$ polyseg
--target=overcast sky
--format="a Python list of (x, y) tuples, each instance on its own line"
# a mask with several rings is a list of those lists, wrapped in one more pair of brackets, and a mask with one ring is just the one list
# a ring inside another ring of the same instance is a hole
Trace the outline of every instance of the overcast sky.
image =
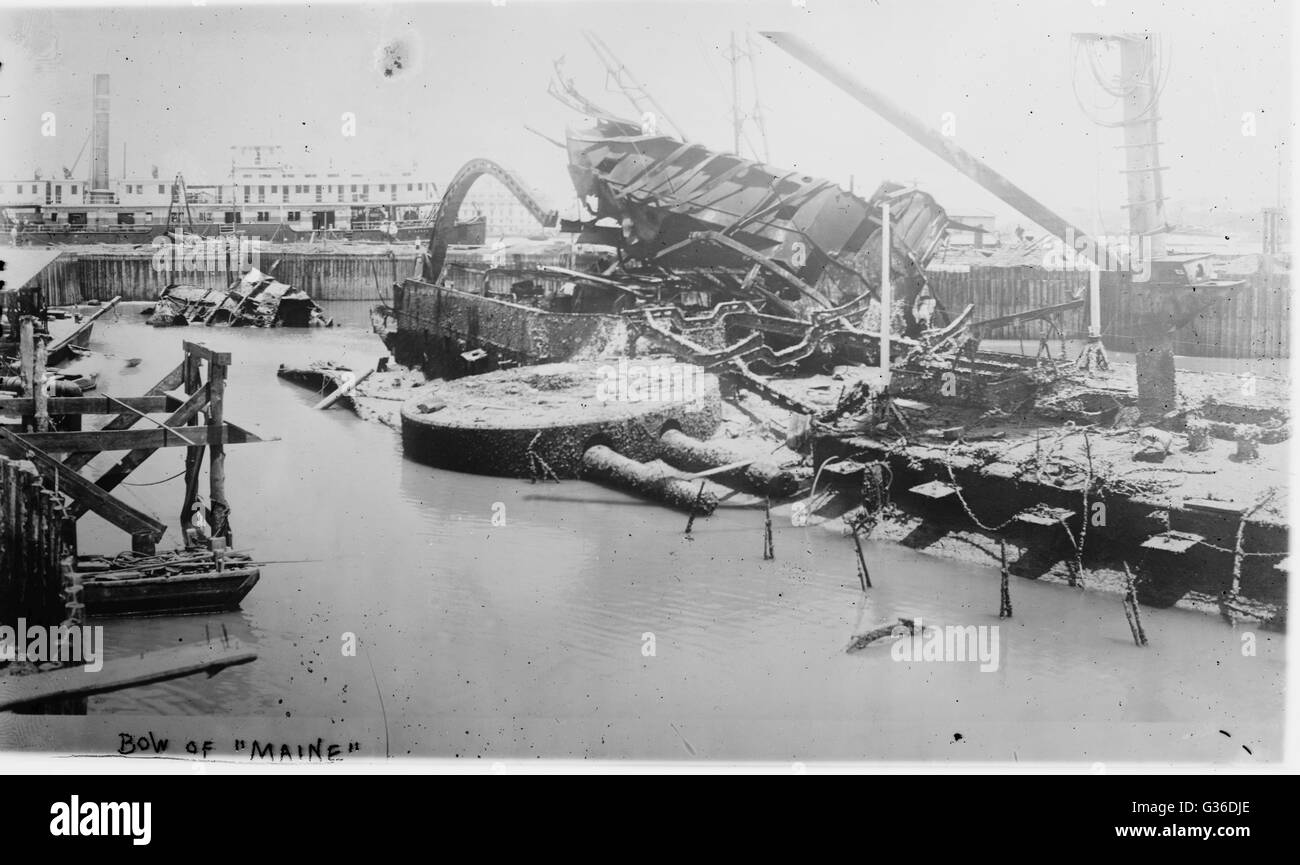
[[(89, 131), (91, 75), (112, 75), (112, 175), (120, 176), (125, 142), (127, 173), (144, 176), (155, 163), (165, 178), (180, 170), (189, 182), (216, 182), (228, 172), (231, 144), (276, 143), (299, 165), (366, 168), (417, 163), (428, 178), (444, 184), (467, 159), (482, 155), (509, 165), (552, 201), (571, 195), (562, 152), (523, 127), (557, 137), (583, 119), (546, 95), (554, 59), (566, 57), (565, 69), (585, 95), (631, 117), (622, 95), (606, 90), (604, 72), (580, 32), (595, 31), (692, 138), (715, 148), (731, 148), (730, 71), (724, 53), (731, 34), (754, 33), (753, 58), (774, 165), (799, 169), (868, 191), (883, 179), (916, 180), (953, 212), (980, 208), (1004, 215), (1009, 211), (989, 195), (756, 34), (766, 29), (795, 31), (936, 128), (951, 111), (958, 142), (1046, 203), (1064, 211), (1111, 210), (1123, 201), (1121, 130), (1097, 126), (1080, 110), (1073, 88), (1104, 117), (1119, 119), (1070, 43), (1073, 31), (1149, 31), (1160, 34), (1169, 73), (1161, 98), (1160, 137), (1172, 218), (1180, 203), (1212, 203), (1242, 212), (1277, 203), (1279, 152), (1291, 159), (1293, 10), (1288, 2), (1132, 2), (1128, 0), (1063, 0), (1016, 3), (973, 0), (880, 0), (735, 3), (493, 3), (231, 5), (212, 0), (188, 0), (183, 4), (0, 12), (1, 175), (8, 179), (72, 165)], [(379, 50), (396, 39), (415, 47), (416, 62), (390, 78), (380, 73)], [(41, 137), (41, 114), (53, 110), (59, 123), (54, 139)], [(357, 115), (356, 136), (342, 135), (344, 112)], [(1257, 135), (1242, 135), (1243, 113), (1254, 112)], [(752, 103), (747, 65), (742, 102)], [(88, 148), (75, 174), (89, 171)]]

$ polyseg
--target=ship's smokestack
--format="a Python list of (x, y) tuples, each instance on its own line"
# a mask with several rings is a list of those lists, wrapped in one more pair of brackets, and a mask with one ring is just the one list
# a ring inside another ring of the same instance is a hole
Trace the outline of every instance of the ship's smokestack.
[(109, 191), (109, 152), (110, 90), (108, 74), (95, 74), (93, 81), (92, 97), (93, 101), (93, 132), (91, 191)]

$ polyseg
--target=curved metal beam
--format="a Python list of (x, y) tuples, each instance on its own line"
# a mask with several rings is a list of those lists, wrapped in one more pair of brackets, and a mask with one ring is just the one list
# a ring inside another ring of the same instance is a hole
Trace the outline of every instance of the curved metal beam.
[(558, 223), (558, 212), (545, 210), (515, 173), (490, 160), (474, 159), (464, 165), (445, 188), (435, 214), (422, 273), (425, 282), (435, 283), (440, 279), (445, 263), (448, 234), (456, 224), (461, 206), (474, 183), (484, 175), (494, 177), (545, 227), (552, 227)]

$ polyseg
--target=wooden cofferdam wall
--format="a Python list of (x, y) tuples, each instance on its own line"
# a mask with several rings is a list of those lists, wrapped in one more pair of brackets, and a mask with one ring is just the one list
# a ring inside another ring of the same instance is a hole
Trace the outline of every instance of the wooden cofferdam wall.
[[(65, 252), (38, 278), (50, 305), (66, 305), (93, 300), (106, 301), (120, 294), (124, 301), (154, 301), (166, 286), (172, 283), (224, 290), (237, 275), (226, 272), (224, 258), (217, 262), (199, 261), (179, 269), (159, 269), (151, 250), (140, 250), (138, 254)], [(388, 302), (393, 284), (411, 276), (418, 266), (414, 249), (381, 254), (360, 254), (309, 252), (261, 252), (252, 265), (275, 276), (280, 281), (305, 291), (317, 301), (355, 301)]]
[(61, 497), (44, 486), (40, 475), (33, 464), (0, 456), (0, 623), (12, 627), (19, 617), (35, 624), (54, 625), (63, 620), (65, 615), (63, 564), (63, 522), (66, 515)]
[[(1260, 271), (1227, 279), (1242, 279), (1246, 284), (1200, 314), (1176, 334), (1175, 353), (1187, 356), (1252, 359), (1290, 357), (1290, 273)], [(1065, 302), (1087, 289), (1088, 273), (1081, 271), (1057, 271), (1024, 266), (972, 268), (969, 272), (927, 272), (933, 293), (953, 315), (970, 303), (976, 304), (975, 321)], [(1131, 353), (1139, 328), (1128, 273), (1102, 272), (1101, 279), (1102, 333), (1107, 348)], [(985, 338), (1037, 340), (1048, 328), (1044, 321), (1028, 321), (992, 330)], [(1061, 323), (1068, 337), (1086, 336), (1086, 309), (1075, 309), (1062, 314)]]

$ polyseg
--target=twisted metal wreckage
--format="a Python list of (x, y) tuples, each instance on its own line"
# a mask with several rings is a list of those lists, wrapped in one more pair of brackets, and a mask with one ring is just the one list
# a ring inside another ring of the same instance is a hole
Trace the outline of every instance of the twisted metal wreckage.
[[(562, 79), (550, 91), (566, 105), (596, 120), (591, 128), (567, 132), (568, 171), (590, 218), (564, 221), (538, 204), (517, 175), (489, 160), (477, 159), (465, 165), (447, 187), (437, 210), (418, 282), (436, 287), (444, 277), (449, 239), (470, 186), (485, 174), (498, 179), (545, 227), (557, 226), (580, 242), (614, 249), (617, 261), (598, 260), (591, 272), (545, 265), (537, 269), (551, 278), (566, 280), (560, 291), (547, 293), (527, 279), (513, 285), (510, 300), (543, 312), (594, 313), (623, 318), (631, 354), (641, 338), (681, 360), (697, 364), (783, 408), (813, 416), (820, 410), (771, 385), (772, 378), (806, 364), (880, 364), (881, 359), (882, 248), (890, 244), (889, 365), (894, 369), (889, 394), (937, 393), (942, 372), (957, 372), (962, 384), (949, 397), (976, 404), (1008, 387), (1020, 395), (1058, 374), (1064, 362), (981, 354), (975, 333), (1013, 321), (1055, 317), (1086, 302), (1082, 299), (972, 323), (973, 304), (952, 315), (929, 293), (924, 269), (951, 227), (961, 228), (925, 191), (886, 182), (866, 199), (825, 180), (710, 149), (615, 116), (582, 97), (569, 81)], [(388, 314), (400, 321), (404, 313), (398, 296)], [(889, 220), (888, 241), (881, 237), (885, 211)], [(523, 362), (566, 359), (553, 356)]]

